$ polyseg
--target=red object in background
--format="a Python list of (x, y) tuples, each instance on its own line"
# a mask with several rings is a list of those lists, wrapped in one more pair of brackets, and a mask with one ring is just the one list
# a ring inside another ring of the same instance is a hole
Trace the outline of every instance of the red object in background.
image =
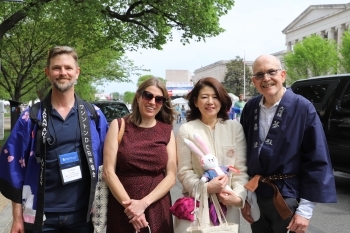
[(168, 90), (168, 95), (171, 96), (172, 96), (172, 90)]

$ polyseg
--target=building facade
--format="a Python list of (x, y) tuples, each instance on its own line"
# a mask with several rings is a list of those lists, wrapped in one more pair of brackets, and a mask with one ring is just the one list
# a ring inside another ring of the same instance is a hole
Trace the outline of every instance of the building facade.
[(166, 85), (169, 96), (173, 99), (185, 96), (188, 93), (193, 89), (192, 75), (190, 71), (186, 70), (166, 70), (166, 78), (167, 82)]
[[(194, 71), (193, 82), (197, 82), (200, 79), (206, 77), (212, 77), (216, 79), (220, 82), (224, 82), (226, 73), (227, 71), (226, 64), (230, 62), (230, 60), (221, 60), (206, 66), (199, 68)], [(246, 66), (251, 70), (252, 70), (252, 66), (253, 62), (251, 61), (245, 61)], [(251, 77), (247, 77), (245, 78), (249, 78)]]
[(342, 41), (342, 37), (344, 32), (350, 28), (350, 3), (345, 4), (337, 4), (315, 5), (311, 5), (294, 20), (282, 31), (286, 36), (286, 43), (287, 51), (293, 51), (293, 47), (296, 43), (300, 42), (308, 36), (313, 35), (319, 35), (324, 38), (334, 40), (339, 45)]

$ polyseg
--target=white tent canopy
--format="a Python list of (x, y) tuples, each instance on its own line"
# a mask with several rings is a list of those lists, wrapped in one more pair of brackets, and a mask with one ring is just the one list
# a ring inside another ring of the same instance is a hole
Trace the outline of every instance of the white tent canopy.
[(239, 97), (231, 93), (228, 93), (228, 94), (230, 97), (232, 101), (232, 106), (234, 106), (235, 102), (237, 102), (239, 99)]
[(187, 110), (189, 109), (188, 102), (187, 100), (181, 97), (180, 97), (178, 98), (177, 98), (173, 100), (172, 99), (172, 103), (173, 105), (178, 104), (180, 105), (180, 108), (183, 104), (186, 110)]

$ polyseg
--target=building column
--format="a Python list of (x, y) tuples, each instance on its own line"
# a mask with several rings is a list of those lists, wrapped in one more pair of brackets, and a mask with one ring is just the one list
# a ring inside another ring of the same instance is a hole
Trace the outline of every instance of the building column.
[(342, 41), (342, 39), (345, 27), (344, 29), (344, 25), (340, 25), (336, 27), (337, 33), (337, 44), (340, 45), (341, 45)]
[(286, 42), (287, 50), (287, 52), (293, 51), (292, 50), (291, 42)]
[(327, 35), (328, 40), (335, 40), (335, 29), (333, 28), (328, 29), (326, 30), (328, 37)]
[(316, 35), (321, 36), (323, 38), (325, 38), (325, 31), (320, 31), (322, 32), (317, 32)]

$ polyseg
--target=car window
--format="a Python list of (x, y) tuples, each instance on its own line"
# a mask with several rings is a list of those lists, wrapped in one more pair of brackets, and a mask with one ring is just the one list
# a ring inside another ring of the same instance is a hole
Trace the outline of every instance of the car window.
[(120, 102), (92, 102), (98, 107), (99, 107), (105, 116), (108, 122), (110, 122), (114, 119), (116, 118), (120, 118), (130, 113), (130, 112), (125, 104)]
[(317, 103), (321, 103), (327, 91), (329, 84), (316, 84), (312, 85), (308, 85), (302, 86), (304, 85), (296, 86), (293, 90), (293, 92), (301, 95), (308, 99), (310, 102)]
[(349, 83), (345, 92), (342, 99), (341, 103), (341, 107), (345, 109), (350, 109), (350, 83)]

